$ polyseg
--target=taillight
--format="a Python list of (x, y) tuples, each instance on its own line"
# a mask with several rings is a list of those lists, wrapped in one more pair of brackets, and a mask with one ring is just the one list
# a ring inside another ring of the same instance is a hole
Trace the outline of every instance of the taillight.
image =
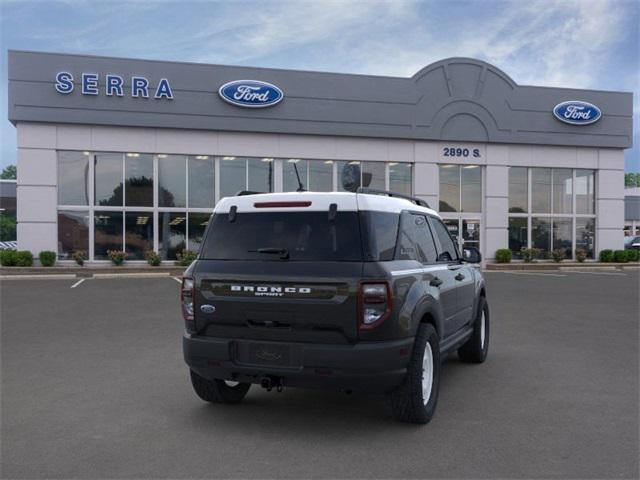
[(392, 308), (392, 298), (390, 288), (388, 282), (373, 282), (369, 283), (364, 283), (360, 284), (358, 295), (358, 313), (359, 317), (358, 322), (359, 329), (364, 330), (375, 328), (385, 320), (390, 315)]
[(183, 277), (181, 291), (181, 307), (186, 329), (190, 331), (195, 331), (194, 312), (194, 282), (192, 278), (188, 277)]

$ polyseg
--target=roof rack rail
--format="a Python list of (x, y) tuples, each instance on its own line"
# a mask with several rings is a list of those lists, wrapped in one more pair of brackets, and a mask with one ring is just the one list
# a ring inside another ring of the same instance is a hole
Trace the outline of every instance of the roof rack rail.
[(263, 194), (267, 192), (263, 192), (244, 190), (240, 190), (242, 191), (237, 192), (235, 196), (245, 196), (250, 195)]
[(359, 187), (356, 191), (356, 193), (369, 194), (385, 195), (391, 197), (405, 199), (410, 201), (418, 205), (426, 208), (430, 208), (429, 204), (425, 201), (419, 198), (411, 196), (390, 191), (382, 190), (363, 187)]

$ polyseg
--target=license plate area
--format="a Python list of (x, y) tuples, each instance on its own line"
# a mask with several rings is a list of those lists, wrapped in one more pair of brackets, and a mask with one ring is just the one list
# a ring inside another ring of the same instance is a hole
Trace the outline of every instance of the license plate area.
[(235, 362), (240, 364), (281, 367), (289, 368), (300, 366), (300, 354), (299, 349), (295, 348), (288, 344), (284, 344), (272, 342), (236, 342)]

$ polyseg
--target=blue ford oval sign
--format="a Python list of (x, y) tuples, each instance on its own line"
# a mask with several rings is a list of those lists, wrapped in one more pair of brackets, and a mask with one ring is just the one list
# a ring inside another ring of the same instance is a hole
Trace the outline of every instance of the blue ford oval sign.
[(585, 125), (593, 123), (599, 120), (602, 114), (600, 109), (596, 106), (590, 103), (582, 101), (567, 101), (559, 104), (554, 107), (553, 112), (556, 118), (565, 123), (576, 125)]
[(283, 92), (279, 88), (272, 84), (265, 82), (254, 80), (236, 80), (222, 85), (219, 89), (219, 94), (221, 98), (227, 102), (240, 107), (259, 108), (272, 106), (280, 102), (284, 96)]

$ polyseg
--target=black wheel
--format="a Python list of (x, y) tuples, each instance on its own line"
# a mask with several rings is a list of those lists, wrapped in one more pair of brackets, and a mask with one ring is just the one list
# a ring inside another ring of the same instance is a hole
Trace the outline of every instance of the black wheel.
[(473, 332), (470, 338), (458, 350), (458, 355), (461, 361), (471, 363), (480, 363), (484, 362), (487, 356), (489, 344), (489, 334), (490, 330), (489, 313), (489, 308), (487, 303), (485, 297), (480, 297), (477, 315), (474, 323)]
[(413, 350), (405, 379), (401, 385), (387, 396), (394, 417), (399, 421), (424, 424), (428, 423), (434, 415), (438, 398), (441, 367), (438, 336), (433, 326), (429, 324), (421, 324), (418, 329)]
[(204, 401), (215, 403), (239, 403), (246, 396), (251, 384), (234, 382), (216, 379), (212, 380), (207, 380), (191, 370), (190, 374), (192, 385), (197, 395)]

